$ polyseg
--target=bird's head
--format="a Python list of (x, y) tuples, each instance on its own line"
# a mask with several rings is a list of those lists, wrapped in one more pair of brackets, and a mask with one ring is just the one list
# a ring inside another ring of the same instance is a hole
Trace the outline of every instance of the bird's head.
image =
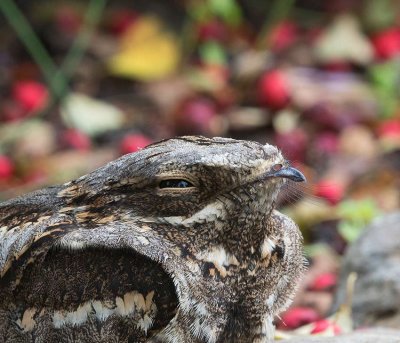
[(91, 206), (91, 211), (104, 213), (117, 212), (160, 222), (176, 222), (189, 223), (209, 221), (228, 214), (230, 217), (240, 215), (242, 211), (261, 213), (267, 213), (272, 207), (281, 187), (287, 179), (299, 182), (306, 180), (303, 174), (289, 165), (278, 149), (271, 145), (225, 138), (209, 138), (194, 136), (165, 140), (151, 145), (135, 153), (127, 155), (70, 184), (62, 193), (77, 205), (85, 204)]

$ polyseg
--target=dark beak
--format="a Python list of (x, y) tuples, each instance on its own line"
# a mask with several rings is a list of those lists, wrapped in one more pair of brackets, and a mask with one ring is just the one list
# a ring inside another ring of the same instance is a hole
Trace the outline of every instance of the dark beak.
[(292, 167), (285, 167), (275, 172), (272, 175), (276, 177), (280, 177), (289, 179), (296, 182), (302, 182), (306, 181), (306, 179), (304, 175), (298, 170)]

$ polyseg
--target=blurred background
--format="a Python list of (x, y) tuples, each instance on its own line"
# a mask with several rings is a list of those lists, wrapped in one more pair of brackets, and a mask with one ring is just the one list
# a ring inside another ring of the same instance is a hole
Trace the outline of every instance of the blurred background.
[[(357, 266), (348, 267), (346, 253), (376, 216), (383, 220), (378, 229), (392, 227), (392, 231), (370, 238), (366, 249), (382, 249), (387, 255), (398, 250), (400, 218), (390, 214), (400, 209), (400, 2), (393, 0), (205, 0), (23, 1), (1, 0), (0, 5), (0, 201), (49, 185), (65, 182), (88, 172), (124, 154), (136, 151), (152, 142), (178, 135), (196, 134), (254, 140), (278, 145), (291, 162), (305, 173), (308, 179), (308, 185), (283, 190), (279, 206), (298, 222), (304, 235), (310, 267), (293, 306), (278, 322), (278, 327), (287, 332), (308, 323), (305, 333), (330, 334), (349, 331), (354, 327), (380, 325), (400, 328), (400, 268), (375, 276), (385, 284), (375, 285), (377, 307), (360, 314), (366, 304), (356, 299), (369, 285), (362, 284), (363, 269), (358, 271), (359, 281), (348, 282)], [(391, 297), (385, 306), (379, 301), (386, 286)], [(353, 315), (349, 315), (349, 297), (353, 297)], [(362, 258), (379, 254), (367, 251)], [(332, 313), (340, 314), (341, 321), (331, 317)], [(375, 265), (376, 261), (361, 263), (365, 266)], [(345, 302), (347, 310), (337, 310)]]

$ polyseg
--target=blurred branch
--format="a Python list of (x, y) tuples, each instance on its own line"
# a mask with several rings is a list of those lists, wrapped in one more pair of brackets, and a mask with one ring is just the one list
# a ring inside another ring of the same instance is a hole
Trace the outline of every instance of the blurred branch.
[(21, 41), (25, 46), (41, 70), (52, 94), (53, 103), (49, 105), (49, 107), (53, 105), (55, 101), (62, 101), (69, 90), (68, 83), (75, 69), (84, 55), (95, 27), (100, 19), (107, 0), (91, 0), (85, 15), (83, 26), (69, 51), (60, 68), (59, 69), (35, 33), (32, 27), (23, 14), (12, 0), (0, 0), (0, 8), (9, 23), (13, 28)]
[(85, 53), (94, 30), (100, 19), (107, 1), (108, 0), (91, 0), (86, 11), (83, 26), (63, 62), (60, 70), (58, 70), (54, 78), (56, 83), (59, 84), (61, 91), (60, 96), (60, 100), (62, 100), (67, 92), (68, 88), (66, 84), (61, 80), (65, 79), (69, 80), (72, 76), (75, 70)]
[(54, 74), (57, 70), (57, 67), (52, 59), (35, 33), (31, 25), (12, 0), (2, 0), (0, 3), (0, 8), (10, 25), (15, 31), (22, 42), (34, 60), (42, 71), (43, 75), (47, 82), (54, 97), (58, 97), (62, 88), (59, 85), (67, 88), (67, 82), (64, 78), (60, 78), (57, 85), (55, 81)]

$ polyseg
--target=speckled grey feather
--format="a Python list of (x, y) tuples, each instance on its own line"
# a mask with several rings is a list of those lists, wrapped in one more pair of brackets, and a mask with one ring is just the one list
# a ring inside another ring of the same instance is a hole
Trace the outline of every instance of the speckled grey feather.
[[(273, 317), (290, 304), (298, 280), (304, 269), (301, 234), (294, 222), (274, 209), (276, 197), (287, 178), (295, 177), (280, 152), (274, 146), (223, 138), (181, 137), (156, 143), (136, 153), (126, 155), (87, 175), (63, 185), (48, 188), (0, 204), (0, 341), (16, 343), (63, 342), (101, 342), (218, 343), (223, 342), (264, 343), (273, 339)], [(172, 179), (186, 180), (190, 188), (162, 188), (159, 182)], [(302, 180), (297, 171), (297, 182)]]

